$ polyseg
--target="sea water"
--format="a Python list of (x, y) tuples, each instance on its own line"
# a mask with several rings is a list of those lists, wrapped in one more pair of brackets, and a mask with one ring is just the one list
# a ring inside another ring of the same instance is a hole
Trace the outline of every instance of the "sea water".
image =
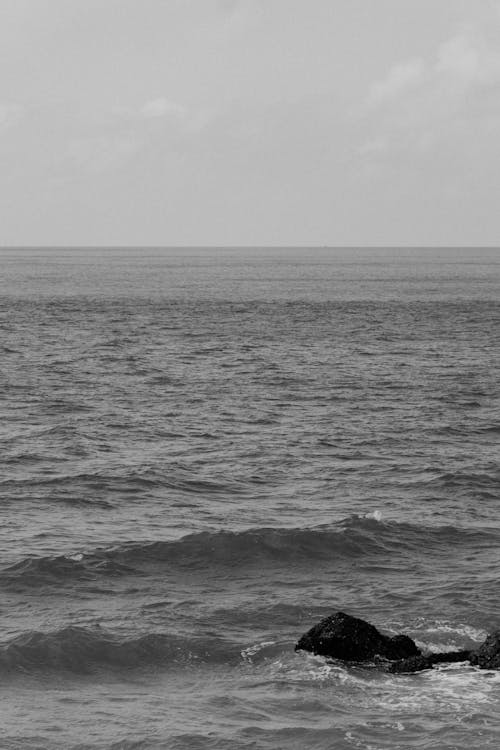
[(377, 669), (337, 663), (293, 650), (296, 640), (319, 619), (339, 609), (368, 620), (387, 633), (405, 632), (430, 651), (472, 647), (500, 624), (499, 552), (500, 538), (500, 253), (494, 250), (252, 249), (114, 249), (3, 250), (0, 255), (0, 747), (4, 750), (235, 750), (482, 748), (500, 746), (500, 674), (457, 663), (414, 675), (388, 675)]

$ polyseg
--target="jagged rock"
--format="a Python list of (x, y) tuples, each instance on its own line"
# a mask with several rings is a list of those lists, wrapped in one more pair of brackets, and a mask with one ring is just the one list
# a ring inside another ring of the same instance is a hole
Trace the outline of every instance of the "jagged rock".
[(427, 669), (432, 669), (433, 665), (439, 663), (450, 663), (466, 661), (470, 659), (472, 651), (466, 650), (461, 650), (461, 651), (434, 653), (401, 659), (390, 664), (387, 671), (393, 673), (408, 673), (420, 671)]
[(500, 630), (497, 630), (488, 636), (483, 644), (476, 650), (472, 652), (470, 660), (472, 665), (476, 665), (483, 669), (500, 669)]
[(342, 612), (338, 612), (321, 621), (300, 638), (294, 650), (305, 650), (315, 654), (339, 659), (347, 661), (368, 661), (379, 655), (389, 660), (397, 660), (420, 655), (420, 651), (412, 639), (405, 635), (390, 637), (382, 634), (372, 625), (364, 620), (352, 617)]

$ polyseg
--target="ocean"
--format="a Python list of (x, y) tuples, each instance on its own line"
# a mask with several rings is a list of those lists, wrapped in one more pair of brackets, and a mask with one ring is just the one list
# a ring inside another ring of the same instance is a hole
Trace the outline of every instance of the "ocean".
[(338, 610), (366, 619), (387, 633), (406, 632), (427, 650), (469, 648), (500, 626), (500, 252), (490, 249), (33, 249), (0, 251), (0, 746), (2, 750), (375, 750), (499, 748), (500, 744), (500, 674), (459, 663), (412, 675), (391, 675), (373, 667), (337, 663), (293, 649), (298, 638), (321, 618)]

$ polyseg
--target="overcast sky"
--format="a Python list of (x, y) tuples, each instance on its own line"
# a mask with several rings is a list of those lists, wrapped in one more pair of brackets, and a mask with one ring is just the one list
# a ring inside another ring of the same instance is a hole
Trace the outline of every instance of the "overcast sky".
[(0, 245), (137, 245), (498, 245), (500, 241), (500, 0), (0, 0)]

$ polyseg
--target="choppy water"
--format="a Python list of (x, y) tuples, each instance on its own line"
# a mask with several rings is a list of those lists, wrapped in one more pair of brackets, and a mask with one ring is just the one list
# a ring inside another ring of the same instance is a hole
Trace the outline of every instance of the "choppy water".
[(405, 631), (430, 649), (462, 648), (481, 641), (487, 631), (500, 626), (499, 555), (500, 533), (500, 254), (492, 250), (405, 251), (217, 250), (62, 251), (35, 250), (0, 253), (0, 687), (1, 750), (212, 750), (474, 748), (500, 746), (500, 674), (458, 664), (411, 676), (381, 674), (375, 669), (349, 668), (292, 650), (297, 638), (320, 618), (339, 608), (367, 619), (386, 631)]

